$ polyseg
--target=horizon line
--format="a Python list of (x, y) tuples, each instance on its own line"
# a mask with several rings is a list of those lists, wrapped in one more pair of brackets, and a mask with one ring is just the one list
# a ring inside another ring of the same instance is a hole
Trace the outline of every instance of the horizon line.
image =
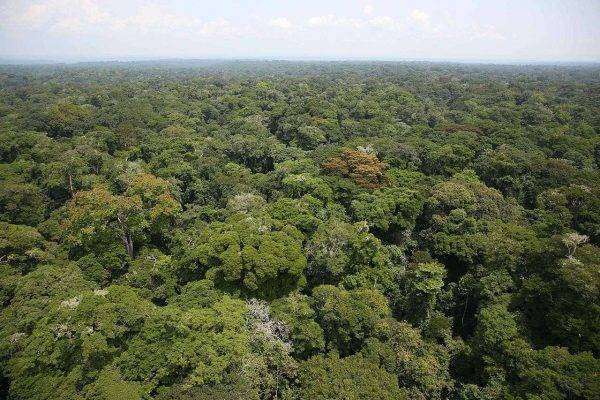
[(351, 57), (317, 56), (276, 56), (238, 57), (218, 56), (196, 57), (166, 56), (112, 56), (90, 57), (66, 57), (22, 56), (0, 55), (0, 65), (68, 65), (102, 63), (166, 62), (199, 61), (232, 61), (295, 62), (358, 62), (391, 63), (414, 62), (473, 64), (516, 65), (533, 65), (537, 64), (552, 65), (581, 65), (600, 64), (600, 58), (596, 60), (582, 59), (537, 59), (465, 58), (438, 58), (400, 57), (396, 58), (376, 57)]

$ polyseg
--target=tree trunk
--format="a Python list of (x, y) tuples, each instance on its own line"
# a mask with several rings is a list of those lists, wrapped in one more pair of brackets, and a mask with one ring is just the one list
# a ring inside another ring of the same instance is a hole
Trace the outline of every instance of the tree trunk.
[(120, 211), (117, 215), (117, 220), (121, 226), (122, 232), (122, 239), (126, 250), (128, 255), (133, 259), (134, 253), (133, 240), (131, 235), (125, 223), (125, 218)]
[(123, 234), (122, 238), (127, 252), (130, 257), (133, 258), (134, 254), (133, 240), (130, 234)]
[(74, 192), (72, 176), (69, 172), (68, 176), (69, 184), (69, 192), (72, 198), (74, 196)]

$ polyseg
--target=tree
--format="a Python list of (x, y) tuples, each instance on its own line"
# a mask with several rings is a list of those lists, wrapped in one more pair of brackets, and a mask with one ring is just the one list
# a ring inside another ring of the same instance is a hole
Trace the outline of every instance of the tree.
[(403, 308), (401, 313), (408, 321), (419, 322), (429, 319), (438, 299), (440, 296), (446, 274), (444, 266), (436, 262), (429, 262), (409, 266), (406, 271), (403, 277), (405, 298), (400, 308)]
[(171, 257), (164, 254), (155, 249), (153, 250), (143, 250), (139, 256), (132, 263), (128, 271), (123, 277), (125, 282), (132, 287), (139, 288), (141, 297), (145, 298), (158, 304), (165, 304), (168, 299), (175, 296), (177, 287), (177, 270)]
[(208, 308), (193, 308), (185, 312), (169, 307), (157, 310), (146, 319), (138, 334), (130, 340), (128, 349), (122, 353), (115, 363), (124, 379), (131, 381), (150, 382), (153, 388), (171, 386), (175, 384), (186, 384), (188, 387), (215, 384), (226, 380), (228, 373), (244, 374), (252, 371), (244, 371), (244, 366), (241, 362), (250, 351), (250, 332), (243, 328), (246, 310), (243, 301), (224, 297)]
[(78, 192), (67, 205), (65, 218), (62, 223), (64, 234), (63, 240), (69, 245), (72, 250), (82, 255), (89, 252), (100, 254), (110, 249), (115, 242), (121, 242), (128, 257), (134, 257), (134, 238), (141, 240), (146, 222), (142, 217), (143, 205), (139, 196), (133, 197), (114, 195), (104, 188), (97, 187), (89, 191)]
[(386, 181), (385, 174), (386, 164), (382, 163), (375, 155), (362, 151), (357, 151), (349, 149), (344, 149), (340, 155), (332, 158), (321, 166), (326, 172), (350, 179), (363, 188), (374, 189), (383, 186)]
[(387, 300), (381, 293), (373, 289), (356, 289), (348, 291), (329, 285), (315, 287), (312, 294), (313, 306), (316, 313), (317, 320), (323, 329), (328, 349), (338, 351), (342, 356), (358, 352), (369, 337), (374, 334), (379, 323), (385, 318), (391, 315)]
[(323, 350), (325, 345), (323, 330), (315, 320), (316, 313), (312, 308), (310, 304), (310, 298), (301, 294), (293, 293), (287, 297), (277, 300), (272, 303), (271, 309), (274, 315), (289, 326), (291, 339), (293, 344), (293, 351), (300, 357), (305, 358)]
[(318, 146), (326, 141), (326, 135), (322, 130), (317, 127), (311, 126), (303, 126), (298, 129), (297, 139), (298, 145), (302, 148), (307, 150), (311, 150)]
[[(144, 319), (150, 310), (148, 304), (140, 301), (131, 289), (123, 287), (112, 287), (107, 290), (79, 291), (74, 296), (61, 301), (53, 301), (44, 314), (36, 323), (34, 327), (12, 345), (17, 351), (8, 367), (8, 371), (14, 383), (10, 390), (16, 396), (36, 399), (51, 398), (55, 392), (64, 398), (71, 398), (76, 395), (77, 389), (95, 377), (97, 372), (110, 363), (125, 347), (129, 338), (140, 330)], [(43, 356), (33, 368), (29, 362), (37, 354)]]
[(379, 327), (375, 338), (370, 338), (362, 352), (364, 357), (379, 365), (388, 372), (397, 376), (399, 386), (403, 388), (408, 398), (417, 399), (444, 399), (453, 388), (449, 367), (451, 356), (449, 349), (442, 345), (425, 340), (421, 335), (420, 331), (408, 324), (391, 319), (386, 319)]
[(132, 178), (124, 195), (114, 195), (104, 187), (96, 187), (89, 191), (78, 192), (66, 206), (64, 219), (61, 224), (64, 231), (63, 240), (68, 244), (73, 252), (81, 254), (90, 252), (99, 255), (111, 250), (117, 242), (121, 242), (128, 257), (133, 258), (135, 254), (135, 242), (144, 243), (148, 236), (162, 232), (173, 224), (175, 216), (180, 211), (180, 206), (170, 193), (167, 182), (148, 174), (139, 174)]
[(25, 183), (12, 183), (6, 182), (0, 188), (0, 220), (9, 223), (35, 226), (44, 220), (46, 216), (47, 204), (47, 199), (36, 185)]
[(191, 247), (185, 256), (185, 267), (216, 282), (221, 288), (263, 298), (273, 298), (277, 297), (305, 284), (303, 273), (306, 267), (306, 259), (302, 251), (303, 234), (292, 226), (281, 225), (272, 220), (236, 215), (224, 223), (217, 222), (212, 223), (190, 237)]
[(396, 378), (391, 374), (359, 355), (343, 358), (334, 355), (326, 356), (318, 355), (301, 364), (298, 376), (299, 394), (300, 398), (320, 400), (333, 399), (363, 400), (372, 399), (382, 400), (393, 399), (402, 399), (406, 398), (403, 392), (398, 386)]
[(23, 225), (14, 225), (0, 222), (0, 263), (13, 266), (24, 272), (28, 272), (38, 265), (45, 262), (51, 261), (54, 257), (54, 246), (50, 243), (44, 240), (43, 236), (34, 228)]
[(369, 232), (364, 223), (351, 224), (332, 219), (320, 225), (306, 246), (308, 265), (307, 275), (310, 283), (338, 283), (344, 276), (356, 274), (364, 269), (372, 268), (383, 268), (389, 263), (389, 258), (379, 239)]
[(47, 112), (45, 123), (48, 130), (51, 136), (58, 137), (65, 136), (69, 137), (75, 134), (80, 133), (87, 128), (91, 127), (93, 122), (93, 108), (88, 105), (84, 106), (74, 104), (68, 101), (60, 101), (51, 106)]
[(421, 211), (423, 201), (419, 193), (415, 191), (398, 188), (385, 188), (369, 193), (362, 193), (358, 195), (356, 199), (352, 201), (351, 208), (355, 219), (361, 221), (367, 221), (369, 226), (383, 232), (391, 232), (397, 235), (403, 232), (412, 230)]
[(574, 232), (567, 235), (563, 238), (563, 242), (567, 248), (568, 253), (567, 254), (567, 258), (573, 258), (577, 249), (579, 245), (586, 243), (589, 239), (589, 237), (585, 235), (581, 235), (575, 232)]
[(330, 200), (333, 194), (332, 190), (322, 178), (312, 176), (306, 172), (301, 174), (292, 174), (285, 176), (282, 180), (283, 191), (290, 197), (301, 197), (305, 195), (311, 195), (325, 201)]

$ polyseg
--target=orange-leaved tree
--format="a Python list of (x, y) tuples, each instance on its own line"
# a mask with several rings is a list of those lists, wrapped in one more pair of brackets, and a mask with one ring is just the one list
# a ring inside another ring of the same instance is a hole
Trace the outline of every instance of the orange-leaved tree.
[(322, 165), (323, 169), (330, 173), (336, 174), (346, 178), (352, 179), (355, 183), (364, 188), (373, 189), (383, 186), (386, 180), (385, 175), (387, 164), (380, 161), (376, 155), (363, 151), (348, 149), (344, 149), (340, 155), (331, 158)]

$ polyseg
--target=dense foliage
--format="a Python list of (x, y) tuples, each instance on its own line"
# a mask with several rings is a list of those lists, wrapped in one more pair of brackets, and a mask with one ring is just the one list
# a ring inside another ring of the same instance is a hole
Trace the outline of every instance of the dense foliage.
[(0, 68), (0, 396), (13, 400), (74, 399), (418, 399), (599, 399), (600, 393), (600, 70), (596, 67), (507, 66), (380, 63), (184, 62)]

